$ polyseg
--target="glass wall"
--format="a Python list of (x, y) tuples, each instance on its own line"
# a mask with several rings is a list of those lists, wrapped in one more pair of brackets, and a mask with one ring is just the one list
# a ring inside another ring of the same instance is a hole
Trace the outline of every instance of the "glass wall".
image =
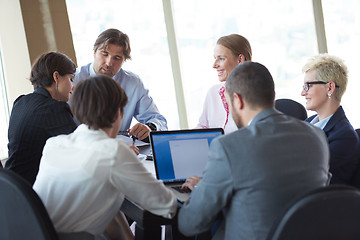
[(349, 0), (344, 4), (334, 0), (321, 1), (323, 2), (324, 21), (329, 55), (330, 53), (343, 59), (349, 70), (349, 80), (347, 88), (342, 99), (342, 105), (347, 116), (354, 128), (360, 128), (360, 111), (357, 103), (360, 101), (358, 89), (360, 89), (360, 71), (358, 59), (357, 59), (360, 54), (360, 14), (359, 16), (360, 8), (360, 1), (356, 0)]
[(222, 36), (234, 33), (240, 34), (248, 39), (252, 47), (254, 61), (264, 64), (269, 70), (274, 78), (276, 89), (276, 98), (290, 98), (305, 103), (300, 94), (302, 87), (302, 66), (308, 57), (317, 53), (314, 19), (311, 1), (294, 1), (278, 0), (274, 1), (262, 0), (253, 1), (243, 0), (225, 0), (221, 2), (205, 0), (173, 0), (174, 6), (174, 18), (178, 38), (184, 88), (190, 126), (195, 126), (201, 113), (206, 91), (214, 84), (218, 82), (216, 71), (212, 69), (213, 59), (213, 50), (218, 38)]
[[(207, 90), (214, 84), (218, 83), (216, 71), (212, 69), (213, 59), (213, 49), (218, 38), (235, 32), (244, 36), (251, 42), (253, 53), (253, 60), (261, 63), (268, 67), (274, 78), (276, 90), (276, 98), (290, 98), (305, 105), (305, 99), (300, 95), (303, 81), (302, 67), (308, 58), (318, 53), (312, 4), (312, 0), (301, 1), (269, 0), (248, 1), (244, 0), (224, 0), (220, 2), (213, 0), (172, 0), (174, 20), (189, 127), (195, 127), (201, 114)], [(160, 110), (168, 120), (169, 129), (180, 128), (167, 40), (162, 2), (161, 0), (148, 1), (144, 0), (122, 1), (105, 0), (100, 4), (93, 0), (68, 0), (67, 5), (77, 58), (79, 65), (85, 65), (93, 59), (92, 45), (100, 32), (110, 27), (118, 28), (128, 34), (131, 40), (133, 60), (124, 64), (124, 68), (134, 72), (141, 77)], [(359, 12), (359, 0), (349, 0), (345, 5), (332, 0), (323, 1), (323, 8), (329, 53), (343, 58), (350, 68), (350, 78), (349, 87), (343, 99), (343, 105), (354, 127), (360, 127), (360, 113), (353, 102), (357, 101), (356, 89), (358, 82), (356, 78), (359, 74), (355, 64), (355, 58), (360, 50), (358, 44), (360, 36), (359, 16), (354, 13)]]

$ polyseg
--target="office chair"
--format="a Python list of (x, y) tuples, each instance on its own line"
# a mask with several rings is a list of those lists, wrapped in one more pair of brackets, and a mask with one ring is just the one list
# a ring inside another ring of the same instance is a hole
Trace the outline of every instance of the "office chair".
[(293, 100), (289, 99), (277, 99), (275, 102), (275, 108), (280, 111), (287, 115), (297, 118), (301, 120), (305, 120), (307, 117), (307, 112), (304, 106), (297, 102)]
[[(356, 187), (360, 189), (360, 149), (359, 152), (357, 167), (353, 176), (351, 180), (351, 185)], [(356, 129), (355, 130), (359, 137), (360, 139), (360, 128)]]
[(360, 239), (360, 229), (359, 225), (360, 219), (360, 191), (350, 186), (340, 185), (330, 185), (332, 186), (322, 187), (305, 195), (293, 203), (278, 220), (275, 222), (268, 235), (267, 240), (319, 240), (331, 240), (346, 239), (344, 240)]
[(0, 169), (0, 190), (1, 194), (0, 201), (0, 240), (21, 240), (25, 239), (50, 240), (58, 240), (57, 234), (45, 208), (41, 200), (36, 193), (28, 183), (15, 173), (6, 169)]

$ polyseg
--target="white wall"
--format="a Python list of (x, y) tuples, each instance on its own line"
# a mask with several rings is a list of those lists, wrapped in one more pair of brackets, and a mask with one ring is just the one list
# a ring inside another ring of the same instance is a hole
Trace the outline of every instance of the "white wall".
[(13, 102), (19, 95), (29, 93), (33, 91), (33, 88), (29, 80), (31, 66), (27, 44), (20, 6), (20, 2), (17, 0), (0, 0), (0, 45), (3, 57), (4, 73), (7, 86), (10, 108), (12, 108)]

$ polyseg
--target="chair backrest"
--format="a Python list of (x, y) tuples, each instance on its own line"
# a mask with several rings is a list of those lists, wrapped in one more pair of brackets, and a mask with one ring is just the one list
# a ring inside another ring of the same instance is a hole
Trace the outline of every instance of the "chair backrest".
[(48, 240), (58, 239), (57, 234), (45, 208), (41, 200), (36, 193), (28, 183), (15, 173), (6, 169), (0, 169), (0, 190), (1, 194), (0, 201), (0, 239), (3, 240), (34, 239), (41, 240), (50, 239)]
[(310, 240), (320, 240), (324, 239), (329, 240), (342, 239), (351, 240), (360, 239), (360, 191), (353, 187), (342, 185), (330, 185), (332, 186), (323, 187), (309, 193), (299, 199), (287, 209), (283, 215), (274, 224), (268, 235), (268, 240), (301, 240), (305, 239)]
[(307, 117), (307, 112), (304, 106), (301, 104), (293, 100), (289, 99), (277, 99), (275, 102), (275, 108), (280, 111), (287, 115), (297, 118), (301, 120), (305, 120)]
[(5, 159), (0, 159), (0, 169), (4, 167), (6, 162), (8, 158), (3, 158)]
[[(360, 189), (360, 150), (359, 148), (359, 152), (357, 167), (353, 176), (351, 180), (351, 185), (352, 185)], [(360, 139), (360, 128), (356, 129), (355, 130), (359, 137)]]

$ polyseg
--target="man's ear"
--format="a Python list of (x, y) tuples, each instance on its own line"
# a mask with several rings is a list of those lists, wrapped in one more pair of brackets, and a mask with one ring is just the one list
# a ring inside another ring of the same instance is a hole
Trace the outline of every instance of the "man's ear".
[(240, 110), (244, 108), (244, 100), (242, 96), (236, 93), (235, 92), (233, 96), (234, 98), (234, 107), (239, 110)]

